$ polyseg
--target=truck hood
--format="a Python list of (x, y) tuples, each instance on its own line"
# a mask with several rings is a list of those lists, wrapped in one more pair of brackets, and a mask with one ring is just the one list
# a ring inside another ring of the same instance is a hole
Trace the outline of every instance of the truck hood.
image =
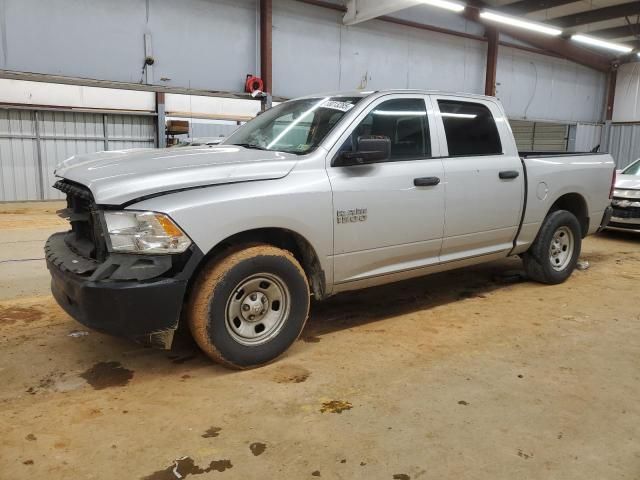
[(618, 174), (616, 181), (615, 188), (622, 189), (636, 189), (640, 190), (640, 176), (636, 175), (632, 175)]
[(231, 145), (222, 145), (179, 149), (142, 149), (100, 152), (73, 156), (56, 167), (55, 175), (81, 184), (90, 189), (97, 204), (119, 205), (141, 197), (189, 188), (228, 183), (282, 178), (290, 172), (297, 160), (297, 155), (280, 152), (257, 150)]

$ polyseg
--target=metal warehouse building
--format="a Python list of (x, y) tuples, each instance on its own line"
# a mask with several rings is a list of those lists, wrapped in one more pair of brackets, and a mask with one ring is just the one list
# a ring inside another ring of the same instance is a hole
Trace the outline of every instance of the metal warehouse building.
[(0, 480), (640, 480), (640, 0), (0, 0)]
[[(260, 111), (260, 103), (243, 92), (246, 75), (261, 75), (277, 101), (315, 92), (356, 89), (419, 88), (495, 94), (505, 106), (520, 149), (539, 150), (610, 150), (621, 168), (635, 159), (640, 148), (640, 64), (636, 61), (620, 64), (599, 51), (540, 42), (539, 37), (508, 28), (493, 36), (483, 23), (439, 9), (426, 9), (417, 2), (403, 2), (401, 11), (394, 2), (359, 2), (367, 19), (339, 1), (184, 0), (176, 3), (163, 0), (60, 1), (1, 0), (0, 16), (0, 201), (10, 201), (61, 198), (51, 187), (55, 164), (72, 155), (104, 150), (164, 146), (166, 119), (189, 119), (191, 136), (225, 135)], [(605, 30), (608, 36), (633, 37), (623, 26), (639, 3), (610, 2), (584, 16), (556, 14), (555, 23), (583, 31)], [(537, 20), (536, 9), (521, 1), (503, 7), (506, 12), (521, 12)], [(545, 2), (558, 8), (570, 2)]]

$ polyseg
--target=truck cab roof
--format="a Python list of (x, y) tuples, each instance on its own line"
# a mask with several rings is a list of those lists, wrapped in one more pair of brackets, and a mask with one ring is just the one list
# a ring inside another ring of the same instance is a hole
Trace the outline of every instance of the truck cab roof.
[(327, 96), (328, 97), (377, 97), (392, 94), (409, 94), (432, 95), (447, 95), (461, 97), (465, 97), (477, 99), (488, 99), (495, 100), (495, 97), (485, 95), (470, 93), (422, 89), (383, 89), (381, 90), (362, 90), (340, 91), (318, 93), (295, 98), (297, 99), (314, 98)]

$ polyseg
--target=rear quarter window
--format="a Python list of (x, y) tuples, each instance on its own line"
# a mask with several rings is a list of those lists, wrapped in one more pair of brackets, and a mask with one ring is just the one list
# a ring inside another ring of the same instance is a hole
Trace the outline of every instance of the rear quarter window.
[(477, 103), (453, 100), (437, 100), (447, 140), (449, 156), (468, 156), (498, 154), (502, 154), (502, 147), (499, 134), (495, 120), (490, 111), (485, 105)]

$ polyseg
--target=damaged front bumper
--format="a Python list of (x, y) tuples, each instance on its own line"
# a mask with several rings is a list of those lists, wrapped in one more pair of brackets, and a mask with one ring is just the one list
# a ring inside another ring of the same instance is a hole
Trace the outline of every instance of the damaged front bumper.
[(65, 311), (83, 325), (98, 331), (167, 349), (171, 347), (174, 334), (178, 326), (187, 284), (197, 265), (203, 256), (200, 250), (193, 246), (178, 258), (167, 255), (110, 254), (102, 264), (78, 255), (65, 242), (66, 233), (59, 233), (51, 236), (46, 242), (45, 253), (48, 268), (52, 275), (51, 287), (54, 298)]

